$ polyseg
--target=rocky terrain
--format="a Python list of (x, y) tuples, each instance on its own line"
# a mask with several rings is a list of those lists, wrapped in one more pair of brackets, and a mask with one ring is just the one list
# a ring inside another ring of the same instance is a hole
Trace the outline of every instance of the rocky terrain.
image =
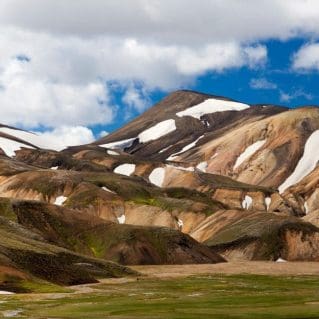
[[(188, 91), (178, 91), (171, 94), (124, 127), (89, 145), (71, 147), (59, 152), (46, 149), (44, 140), (31, 133), (5, 126), (0, 126), (0, 216), (1, 220), (0, 267), (20, 278), (38, 278), (60, 284), (66, 284), (93, 281), (100, 276), (119, 276), (132, 273), (131, 269), (118, 265), (213, 263), (235, 260), (262, 260), (319, 261), (319, 176), (317, 148), (319, 141), (319, 108), (307, 107), (291, 109), (273, 105), (249, 105), (225, 98)], [(55, 274), (64, 271), (59, 280)], [(2, 276), (0, 283), (8, 280)]]

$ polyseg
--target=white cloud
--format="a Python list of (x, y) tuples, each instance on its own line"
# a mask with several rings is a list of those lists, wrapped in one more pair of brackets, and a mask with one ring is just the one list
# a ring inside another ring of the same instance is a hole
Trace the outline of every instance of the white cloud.
[(307, 71), (314, 70), (319, 71), (319, 43), (310, 43), (300, 48), (293, 57), (293, 61), (292, 65), (293, 69), (300, 71)]
[(0, 22), (5, 25), (14, 25), (21, 28), (58, 34), (73, 34), (86, 37), (107, 34), (111, 36), (126, 38), (156, 38), (159, 42), (191, 44), (195, 42), (200, 43), (228, 41), (252, 41), (270, 38), (280, 38), (285, 39), (295, 35), (306, 34), (318, 35), (319, 29), (319, 4), (317, 0), (269, 0), (265, 1), (235, 0), (222, 1), (218, 0), (201, 0), (200, 4), (194, 0), (110, 0), (106, 1), (98, 0), (72, 0), (68, 1), (42, 0), (1, 0), (0, 5)]
[[(231, 68), (247, 67), (252, 68), (263, 66), (267, 60), (267, 47), (259, 44), (260, 40), (274, 38), (287, 39), (294, 36), (307, 35), (314, 37), (319, 36), (319, 2), (315, 0), (271, 0), (267, 1), (235, 0), (224, 1), (216, 0), (203, 0), (199, 3), (194, 0), (89, 0), (54, 1), (50, 0), (0, 0), (0, 117), (2, 122), (27, 128), (55, 128), (63, 126), (81, 126), (110, 123), (114, 118), (117, 108), (112, 103), (110, 88), (104, 83), (115, 82), (127, 89), (122, 99), (128, 106), (141, 112), (148, 104), (147, 94), (156, 88), (171, 90), (196, 80), (197, 76), (209, 71), (222, 72)], [(133, 83), (141, 83), (140, 87)]]
[(271, 82), (265, 78), (254, 78), (252, 79), (251, 79), (249, 84), (252, 89), (276, 89), (278, 85), (272, 82)]
[(289, 102), (294, 99), (301, 97), (305, 98), (307, 100), (311, 100), (313, 99), (313, 95), (309, 93), (302, 91), (304, 90), (299, 89), (291, 93), (285, 92), (281, 90), (279, 92), (279, 97), (281, 102)]
[(43, 142), (43, 147), (57, 150), (61, 150), (69, 146), (80, 145), (89, 143), (94, 141), (94, 136), (91, 130), (86, 127), (78, 126), (73, 127), (69, 126), (62, 126), (54, 129), (54, 130), (43, 132), (35, 132), (40, 138)]
[(123, 103), (129, 107), (134, 109), (140, 112), (144, 111), (150, 104), (151, 102), (146, 91), (143, 87), (138, 87), (131, 83), (130, 83), (126, 89), (125, 93), (122, 98)]

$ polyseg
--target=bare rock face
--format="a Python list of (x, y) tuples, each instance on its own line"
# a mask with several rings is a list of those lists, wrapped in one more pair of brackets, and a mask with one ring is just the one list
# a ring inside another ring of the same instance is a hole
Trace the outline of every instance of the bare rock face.
[(50, 242), (74, 251), (83, 253), (92, 257), (115, 261), (124, 264), (161, 264), (212, 263), (226, 261), (206, 246), (197, 242), (189, 236), (167, 227), (143, 227), (106, 222), (97, 217), (89, 217), (84, 214), (79, 214), (75, 211), (53, 205), (41, 203), (34, 201), (15, 201), (12, 205), (13, 214), (16, 214), (18, 222), (25, 227), (34, 231)]
[(310, 260), (315, 261), (319, 260), (319, 229), (312, 224), (303, 222), (299, 218), (282, 216), (276, 214), (247, 211), (226, 210), (215, 213), (211, 218), (206, 220), (194, 230), (191, 234), (194, 238), (208, 245), (218, 252), (228, 260), (276, 260), (280, 258), (287, 260)]
[(274, 260), (280, 257), (289, 260), (318, 260), (319, 190), (319, 171), (317, 164), (316, 148), (319, 141), (319, 109), (314, 107), (297, 108), (292, 110), (283, 107), (270, 105), (248, 105), (227, 98), (187, 91), (178, 91), (171, 94), (124, 127), (91, 144), (70, 147), (60, 152), (46, 149), (41, 140), (30, 133), (0, 125), (0, 136), (14, 143), (12, 149), (0, 144), (0, 195), (15, 201), (11, 210), (18, 219), (14, 222), (22, 229), (56, 246), (70, 251), (83, 253), (90, 257), (114, 260), (125, 264), (218, 262), (224, 260), (214, 252), (214, 248), (227, 259)]

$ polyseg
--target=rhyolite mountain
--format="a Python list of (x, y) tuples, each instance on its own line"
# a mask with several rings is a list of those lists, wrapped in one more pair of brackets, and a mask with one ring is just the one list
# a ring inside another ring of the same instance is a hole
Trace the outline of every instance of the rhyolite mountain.
[[(125, 126), (91, 144), (71, 147), (59, 152), (47, 149), (44, 140), (31, 133), (5, 126), (0, 126), (0, 215), (1, 221), (0, 266), (9, 273), (19, 273), (21, 278), (38, 278), (57, 283), (79, 283), (92, 281), (101, 276), (120, 276), (134, 272), (118, 264), (155, 264), (211, 263), (235, 260), (275, 260), (279, 259), (319, 261), (319, 169), (316, 164), (319, 159), (319, 108), (313, 107), (287, 108), (274, 105), (250, 105), (222, 97), (189, 91), (178, 91), (171, 94)], [(66, 263), (70, 267), (59, 282), (57, 275)], [(40, 259), (42, 265), (51, 264), (44, 274), (39, 267)], [(0, 288), (5, 280), (0, 276)]]

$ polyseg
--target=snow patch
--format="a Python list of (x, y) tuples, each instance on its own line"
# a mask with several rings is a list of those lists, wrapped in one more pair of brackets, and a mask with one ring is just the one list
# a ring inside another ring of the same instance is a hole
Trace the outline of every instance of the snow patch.
[(15, 310), (10, 310), (4, 311), (2, 312), (3, 316), (7, 318), (19, 316), (18, 315), (24, 311), (20, 309), (19, 309)]
[(15, 294), (13, 292), (5, 291), (0, 290), (0, 295), (10, 295)]
[(217, 151), (216, 153), (215, 153), (209, 158), (212, 159), (213, 159), (217, 157), (218, 155)]
[(165, 166), (170, 167), (178, 170), (189, 171), (193, 171), (195, 170), (194, 167), (187, 167), (177, 166), (171, 165), (167, 165)]
[(117, 218), (117, 219), (119, 223), (120, 224), (124, 224), (125, 223), (125, 219), (126, 219), (124, 214), (121, 215), (121, 216)]
[(45, 148), (44, 142), (45, 142), (42, 137), (34, 133), (29, 132), (21, 130), (10, 128), (5, 127), (1, 127), (0, 130), (0, 132), (2, 132), (10, 135), (20, 139), (33, 145), (38, 147)]
[(217, 112), (230, 111), (240, 111), (246, 109), (250, 107), (249, 105), (237, 102), (211, 98), (212, 99), (208, 99), (201, 103), (197, 105), (191, 107), (183, 111), (177, 113), (176, 115), (180, 117), (187, 116), (191, 116), (195, 118), (200, 119), (203, 115)]
[(20, 150), (22, 147), (32, 149), (34, 148), (32, 147), (22, 143), (11, 140), (6, 138), (0, 137), (0, 147), (4, 152), (7, 156), (12, 157), (16, 155), (15, 152), (15, 151)]
[(176, 130), (175, 120), (171, 119), (170, 119), (158, 123), (150, 128), (147, 129), (139, 134), (138, 136), (140, 143), (145, 143), (152, 140), (155, 140), (163, 136), (167, 135), (167, 134)]
[(53, 167), (49, 168), (52, 170), (58, 170), (59, 166), (55, 166)]
[(111, 190), (104, 186), (102, 188), (103, 190), (111, 193), (116, 194), (115, 192)]
[(183, 225), (184, 225), (182, 220), (180, 219), (178, 219), (177, 223), (180, 229), (181, 227), (182, 229)]
[(287, 261), (281, 258), (279, 258), (275, 261), (279, 263), (286, 262), (287, 262)]
[(178, 155), (196, 146), (197, 142), (205, 135), (203, 135), (201, 136), (191, 143), (185, 146), (178, 152), (173, 154), (168, 158), (166, 159), (169, 160), (174, 160), (177, 156)]
[(134, 173), (136, 165), (134, 164), (129, 164), (125, 163), (127, 164), (122, 164), (116, 167), (113, 172), (119, 174), (129, 176)]
[(259, 149), (266, 143), (266, 140), (260, 140), (247, 147), (242, 154), (238, 157), (234, 166), (233, 169), (235, 169), (241, 165), (244, 161), (248, 159)]
[(250, 196), (246, 195), (245, 196), (245, 197), (243, 201), (242, 202), (242, 206), (243, 208), (248, 210), (252, 204), (253, 202), (252, 198)]
[(159, 151), (159, 153), (162, 153), (169, 149), (169, 148), (173, 146), (174, 145), (169, 145), (169, 146)]
[(308, 214), (309, 212), (309, 207), (306, 201), (304, 204), (305, 214)]
[(198, 169), (203, 172), (206, 172), (206, 170), (208, 166), (207, 162), (205, 161), (200, 163), (195, 167)]
[(107, 150), (107, 154), (111, 155), (115, 155), (116, 156), (121, 155), (119, 153), (111, 150)]
[(306, 142), (303, 155), (299, 161), (294, 171), (286, 180), (283, 184), (279, 186), (279, 193), (283, 193), (286, 189), (302, 180), (306, 176), (313, 170), (314, 170), (319, 160), (319, 154), (318, 150), (319, 144), (319, 130), (315, 130), (310, 136)]
[(63, 196), (58, 196), (55, 200), (54, 204), (57, 205), (61, 206), (67, 199), (67, 197)]
[(123, 140), (110, 143), (100, 145), (100, 147), (103, 147), (113, 149), (119, 149), (124, 150), (126, 148), (130, 147), (133, 143), (136, 138), (134, 137), (135, 138), (131, 138)]
[(154, 169), (149, 176), (149, 181), (153, 184), (159, 187), (162, 187), (164, 181), (165, 175), (165, 168), (161, 167)]
[(271, 198), (270, 197), (266, 197), (265, 200), (266, 209), (268, 212), (271, 202)]

